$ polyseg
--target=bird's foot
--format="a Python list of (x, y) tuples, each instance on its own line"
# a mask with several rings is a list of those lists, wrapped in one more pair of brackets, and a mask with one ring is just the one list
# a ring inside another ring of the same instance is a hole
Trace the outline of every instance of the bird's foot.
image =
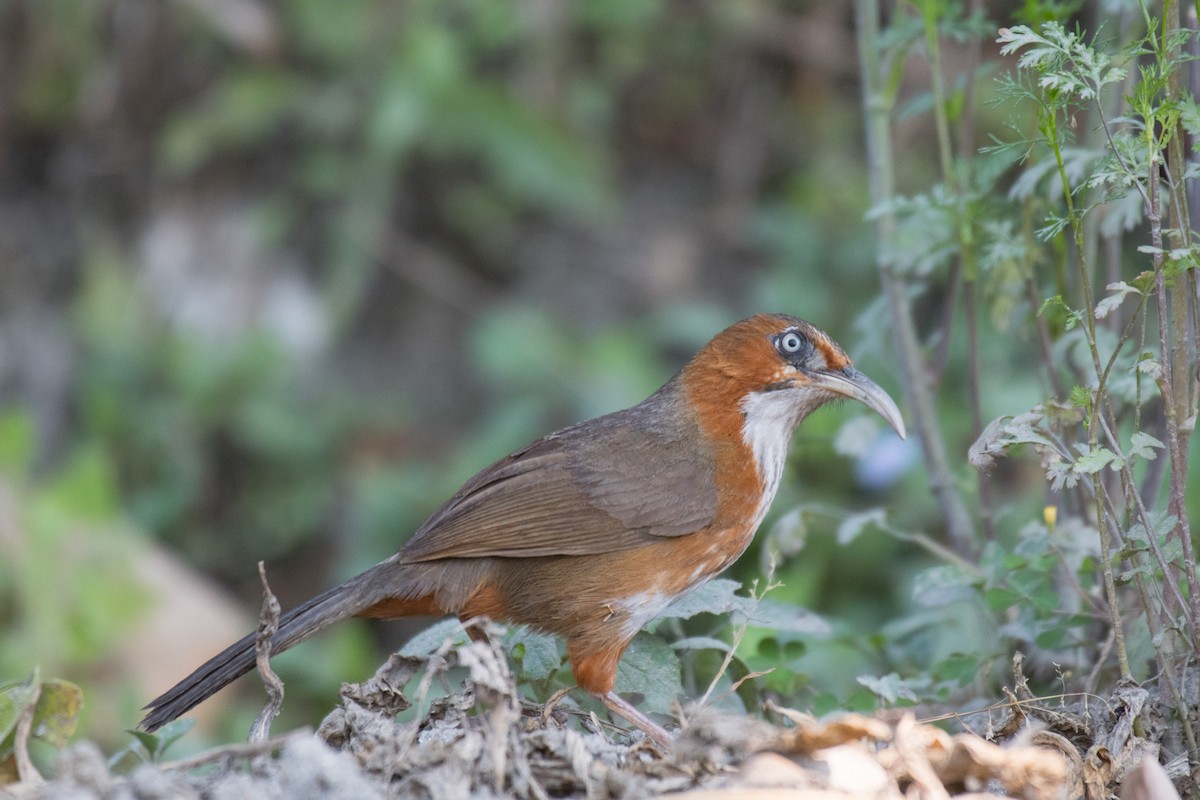
[(662, 727), (633, 705), (611, 691), (595, 694), (611, 711), (622, 717), (644, 732), (648, 737), (661, 747), (669, 749), (673, 743), (673, 736)]

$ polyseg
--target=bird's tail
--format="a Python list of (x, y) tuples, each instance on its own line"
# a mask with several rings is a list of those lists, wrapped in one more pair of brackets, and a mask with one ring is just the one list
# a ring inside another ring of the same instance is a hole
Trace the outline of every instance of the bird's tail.
[[(346, 618), (366, 613), (379, 602), (403, 595), (403, 566), (387, 561), (307, 601), (283, 615), (272, 641), (272, 653), (277, 654), (303, 641), (319, 631)], [(148, 704), (145, 708), (150, 710), (140, 724), (143, 729), (152, 732), (183, 714), (256, 666), (255, 633), (251, 633), (210, 659), (178, 684)]]

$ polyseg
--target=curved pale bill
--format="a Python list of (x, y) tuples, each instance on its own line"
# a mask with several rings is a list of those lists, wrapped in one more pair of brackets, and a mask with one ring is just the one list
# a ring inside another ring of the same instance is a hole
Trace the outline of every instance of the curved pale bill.
[(847, 367), (842, 371), (817, 373), (815, 377), (821, 386), (830, 391), (861, 402), (876, 412), (886, 420), (902, 439), (906, 438), (906, 429), (898, 407), (894, 401), (882, 388), (860, 371), (852, 367)]

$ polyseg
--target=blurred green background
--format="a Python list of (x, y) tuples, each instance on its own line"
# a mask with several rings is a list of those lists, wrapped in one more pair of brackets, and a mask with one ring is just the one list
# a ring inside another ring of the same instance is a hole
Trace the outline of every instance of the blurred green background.
[[(408, 0), (88, 0), (0, 0), (0, 580), (0, 676), (59, 675), (84, 685), (88, 733), (110, 741), (140, 717), (136, 709), (252, 625), (261, 599), (255, 565), (261, 559), (285, 608), (391, 554), (432, 509), (478, 468), (548, 430), (640, 401), (724, 325), (761, 310), (794, 313), (827, 330), (871, 377), (902, 398), (889, 319), (878, 293), (852, 5), (776, 0)], [(840, 406), (813, 416), (798, 432), (784, 486), (765, 525), (783, 542), (772, 597), (822, 613), (832, 632), (797, 652), (777, 687), (796, 705), (845, 702), (862, 671), (890, 672), (921, 656), (889, 648), (912, 631), (879, 632), (911, 607), (912, 575), (930, 563), (924, 552), (873, 530), (838, 544), (839, 516), (806, 515), (804, 550), (794, 541), (800, 503), (852, 513), (886, 505), (893, 524), (940, 539), (942, 523), (914, 444), (899, 444), (859, 407)], [(342, 680), (360, 679), (425, 622), (347, 625), (279, 660), (289, 690), (286, 721), (315, 724)], [(979, 346), (987, 371), (983, 420), (1030, 407), (1043, 389), (1027, 360), (1029, 305), (1010, 297)], [(895, 145), (900, 192), (921, 190), (938, 179), (925, 56), (917, 49), (902, 65)], [(962, 335), (946, 342), (936, 395), (954, 470), (970, 503), (977, 484), (963, 462), (975, 431), (968, 408)], [(973, 24), (945, 38), (941, 55), (950, 79), (968, 69), (971, 42), (983, 41), (983, 75), (999, 69), (993, 30), (1033, 4), (973, 6)], [(1001, 466), (991, 475), (1011, 530), (1040, 517), (1045, 497), (1036, 463)], [(239, 736), (259, 704), (255, 680), (235, 688), (248, 702), (215, 704), (208, 736)], [(921, 332), (937, 350), (945, 292), (933, 278), (914, 302)], [(912, 623), (924, 638), (988, 636), (961, 610)], [(977, 82), (975, 145), (983, 145), (1011, 112), (990, 106), (991, 78)], [(770, 554), (756, 547), (731, 572), (739, 581), (761, 576)], [(959, 617), (939, 634), (931, 622)], [(927, 640), (915, 652), (946, 651)]]

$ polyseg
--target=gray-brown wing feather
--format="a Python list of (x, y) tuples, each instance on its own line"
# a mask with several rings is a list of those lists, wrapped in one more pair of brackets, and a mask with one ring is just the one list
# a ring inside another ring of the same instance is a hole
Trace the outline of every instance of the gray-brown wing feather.
[(666, 404), (677, 401), (673, 381), (642, 404), (550, 435), (481, 471), (426, 521), (400, 552), (400, 560), (409, 563), (447, 558), (583, 555), (629, 549), (653, 541), (653, 537), (686, 535), (707, 525), (715, 515), (716, 495), (710, 457), (697, 430), (680, 421), (688, 417), (663, 412)]

